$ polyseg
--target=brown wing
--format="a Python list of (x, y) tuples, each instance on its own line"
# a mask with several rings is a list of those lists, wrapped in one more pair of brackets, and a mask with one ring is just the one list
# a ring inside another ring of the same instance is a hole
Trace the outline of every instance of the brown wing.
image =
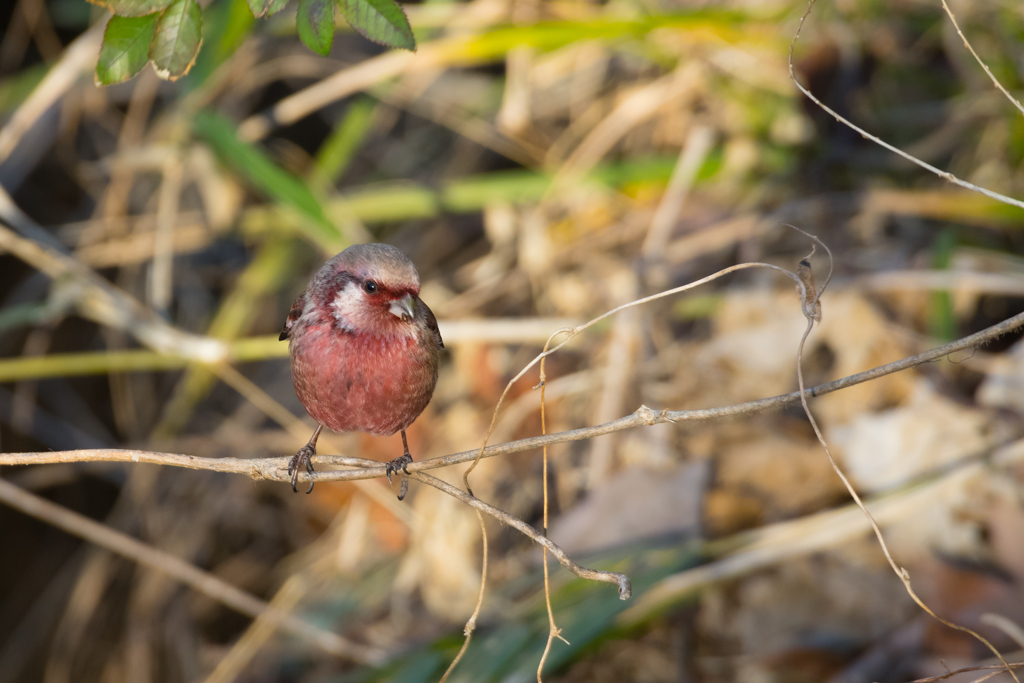
[(436, 319), (430, 308), (417, 297), (416, 303), (416, 307), (418, 310), (421, 306), (425, 313), (425, 322), (427, 327), (433, 334), (436, 340), (438, 347), (442, 349), (445, 348), (443, 342)]
[(304, 291), (295, 301), (292, 305), (279, 337), (279, 340), (283, 341), (290, 338), (291, 332), (298, 320), (304, 310), (306, 299), (306, 294)]

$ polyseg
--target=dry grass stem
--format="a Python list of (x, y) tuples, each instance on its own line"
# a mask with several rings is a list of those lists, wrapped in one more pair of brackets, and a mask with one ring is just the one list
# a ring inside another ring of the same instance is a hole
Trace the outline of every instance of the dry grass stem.
[(383, 661), (385, 653), (375, 648), (355, 643), (273, 608), (264, 601), (173, 555), (153, 547), (70, 510), (22, 490), (6, 481), (0, 480), (0, 501), (22, 512), (154, 570), (161, 572), (240, 613), (253, 618), (263, 615), (282, 629), (301, 637), (331, 654), (365, 664), (374, 664)]
[(49, 108), (68, 92), (83, 74), (88, 73), (94, 68), (103, 35), (104, 25), (101, 21), (74, 40), (64, 51), (59, 61), (49, 71), (43, 80), (21, 104), (0, 130), (0, 162), (6, 159), (14, 150), (24, 135)]
[(1015, 622), (1002, 615), (991, 613), (985, 613), (980, 616), (979, 621), (984, 624), (992, 626), (999, 629), (1008, 636), (1024, 651), (1024, 630)]
[(681, 210), (701, 168), (714, 145), (716, 138), (715, 129), (704, 125), (696, 125), (691, 129), (683, 146), (671, 177), (653, 218), (647, 235), (641, 247), (641, 253), (647, 259), (655, 258), (664, 253)]

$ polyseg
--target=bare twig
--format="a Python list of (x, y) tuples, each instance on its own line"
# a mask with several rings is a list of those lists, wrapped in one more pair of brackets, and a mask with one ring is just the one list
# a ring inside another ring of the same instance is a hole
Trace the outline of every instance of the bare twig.
[(939, 676), (917, 679), (908, 683), (935, 683), (938, 681), (946, 680), (963, 673), (979, 671), (988, 671), (997, 670), (992, 673), (979, 679), (976, 679), (974, 683), (979, 683), (1003, 672), (1009, 668), (1014, 670), (1019, 668), (1024, 667), (1024, 662), (1018, 662), (1005, 665), (1001, 664), (997, 665), (985, 665), (958, 669)]
[(525, 522), (501, 510), (490, 505), (445, 481), (421, 472), (413, 472), (410, 465), (411, 477), (436, 488), (482, 512), (495, 518), (503, 524), (516, 529), (550, 552), (569, 571), (581, 578), (615, 584), (618, 588), (620, 599), (625, 600), (631, 596), (632, 590), (629, 578), (623, 574), (589, 569), (577, 564), (558, 546)]
[(1018, 100), (1012, 96), (998, 80), (987, 65), (976, 52), (962, 31), (953, 12), (945, 0), (941, 0), (943, 8), (949, 17), (956, 31), (962, 40), (964, 45), (988, 76), (997, 89), (1024, 115), (1024, 108)]
[[(632, 414), (604, 424), (537, 437), (532, 437), (486, 447), (482, 453), (476, 449), (410, 463), (409, 472), (418, 472), (472, 461), (479, 457), (491, 457), (526, 451), (560, 443), (582, 440), (627, 429), (669, 422), (677, 423), (734, 417), (779, 408), (800, 401), (801, 393), (797, 392), (717, 408), (683, 411), (655, 410), (642, 406)], [(255, 459), (213, 458), (125, 449), (84, 449), (71, 451), (11, 453), (0, 453), (0, 466), (82, 462), (120, 462), (145, 463), (241, 474), (260, 480), (289, 481), (286, 471), (288, 457)], [(805, 390), (806, 396), (817, 397), (933, 361), (955, 352), (983, 345), (1024, 325), (1024, 312), (972, 335), (906, 358)], [(386, 477), (384, 465), (375, 461), (344, 456), (318, 455), (318, 462), (327, 465), (339, 465), (364, 469), (320, 472), (300, 475), (300, 481), (325, 482)]]
[(273, 608), (260, 599), (173, 555), (153, 547), (68, 509), (27, 492), (0, 479), (0, 501), (20, 511), (147, 567), (164, 573), (236, 611), (254, 618), (262, 615), (282, 629), (297, 635), (333, 654), (366, 664), (380, 663), (385, 657), (383, 652), (372, 647), (353, 643), (336, 634), (325, 631), (302, 620)]

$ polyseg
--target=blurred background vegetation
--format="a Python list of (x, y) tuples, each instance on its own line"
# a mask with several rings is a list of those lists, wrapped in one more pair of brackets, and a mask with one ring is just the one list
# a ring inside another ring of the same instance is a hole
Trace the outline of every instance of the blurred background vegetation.
[[(1024, 212), (951, 186), (861, 138), (801, 97), (788, 77), (787, 54), (805, 3), (786, 0), (430, 1), (405, 5), (419, 51), (386, 51), (339, 24), (329, 56), (315, 56), (295, 35), (294, 9), (254, 21), (244, 0), (214, 0), (203, 7), (203, 48), (187, 77), (164, 82), (148, 67), (127, 83), (101, 88), (92, 82), (105, 11), (79, 0), (15, 0), (0, 10), (0, 214), (7, 233), (0, 255), (0, 449), (7, 452), (123, 447), (240, 458), (291, 455), (310, 434), (277, 333), (295, 296), (325, 259), (353, 242), (389, 241), (412, 257), (449, 348), (434, 401), (409, 432), (417, 460), (480, 446), (500, 391), (556, 328), (750, 259), (793, 268), (810, 247), (785, 221), (823, 238), (836, 254), (836, 276), (804, 361), (810, 384), (851, 374), (965, 335), (1024, 310)], [(165, 550), (312, 623), (385, 653), (380, 663), (353, 662), (235, 612), (211, 598), (6, 507), (0, 509), (0, 682), (280, 681), (436, 681), (458, 649), (479, 588), (480, 540), (475, 514), (458, 502), (416, 485), (401, 506), (384, 485), (319, 484), (308, 498), (282, 483), (143, 465), (78, 463), (3, 470), (4, 479)], [(554, 569), (554, 611), (569, 645), (555, 641), (546, 670), (547, 681), (900, 681), (942, 673), (989, 657), (974, 641), (923, 619), (861, 526), (842, 526), (828, 511), (849, 503), (801, 413), (789, 410), (728, 421), (661, 426), (552, 447), (552, 537), (580, 561), (629, 572), (636, 586), (632, 603)], [(828, 396), (813, 404), (855, 485), (892, 503), (884, 519), (897, 555), (935, 611), (979, 629), (1006, 651), (1024, 647), (1012, 625), (1024, 618), (1020, 448), (1024, 355), (1014, 334), (975, 352)], [(968, 180), (1009, 196), (1024, 197), (1024, 121), (975, 64), (936, 0), (837, 0), (817, 5), (794, 52), (797, 76), (828, 105), (894, 145)], [(643, 405), (674, 409), (714, 407), (795, 390), (795, 349), (804, 325), (791, 284), (763, 271), (745, 271), (690, 294), (619, 315), (548, 360), (548, 432), (610, 421)], [(479, 631), (451, 681), (533, 681), (547, 634), (538, 550), (515, 532), (492, 523), (490, 579)], [(1024, 14), (1018, 4), (1001, 0), (952, 2), (965, 34), (1012, 93), (1024, 83)], [(474, 493), (538, 527), (542, 513), (539, 452), (485, 460), (474, 475)], [(540, 433), (535, 371), (515, 386), (491, 442)], [(330, 452), (389, 460), (398, 453), (396, 439), (335, 435)], [(222, 353), (238, 372), (204, 363)], [(461, 467), (441, 475), (460, 483)]]

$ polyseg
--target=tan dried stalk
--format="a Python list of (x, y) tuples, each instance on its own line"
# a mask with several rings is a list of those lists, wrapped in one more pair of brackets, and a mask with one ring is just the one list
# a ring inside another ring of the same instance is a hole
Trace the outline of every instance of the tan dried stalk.
[(806, 341), (816, 322), (820, 322), (822, 313), (820, 299), (831, 278), (833, 270), (833, 257), (831, 251), (820, 239), (801, 230), (794, 228), (806, 235), (825, 250), (829, 259), (829, 273), (821, 288), (815, 291), (809, 260), (815, 249), (801, 263), (801, 276), (798, 287), (801, 297), (801, 306), (807, 324), (798, 346), (797, 359), (797, 375), (801, 405), (833, 469), (858, 507), (867, 518), (888, 563), (902, 582), (908, 594), (923, 611), (947, 627), (969, 634), (985, 645), (999, 660), (1007, 672), (1019, 683), (1018, 677), (997, 649), (984, 637), (970, 628), (957, 624), (938, 615), (920, 598), (912, 588), (909, 572), (895, 562), (879, 526), (834, 458), (807, 401), (802, 368), (802, 359)]
[[(545, 647), (537, 669), (537, 682), (542, 683), (542, 672), (548, 656), (554, 638), (558, 638), (569, 644), (567, 640), (561, 636), (561, 631), (556, 624), (551, 603), (549, 571), (547, 555), (547, 549), (543, 548), (542, 555), (545, 601), (549, 622), (549, 632)], [(548, 451), (546, 444), (542, 449), (542, 480), (543, 502), (543, 534), (547, 537), (549, 512)], [(546, 382), (545, 363), (546, 359), (542, 359), (539, 366), (540, 409), (541, 429), (542, 435), (546, 435), (546, 407), (545, 400)], [(547, 341), (543, 350), (546, 351), (555, 335), (551, 335)]]

